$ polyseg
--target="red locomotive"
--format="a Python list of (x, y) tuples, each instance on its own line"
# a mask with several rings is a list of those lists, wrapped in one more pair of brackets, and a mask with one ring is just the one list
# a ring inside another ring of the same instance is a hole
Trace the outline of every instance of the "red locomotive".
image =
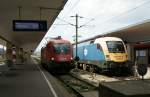
[(49, 72), (56, 73), (61, 73), (65, 71), (65, 72), (69, 71), (72, 66), (72, 60), (73, 60), (72, 56), (73, 56), (72, 52), (73, 48), (70, 42), (66, 40), (62, 39), (59, 35), (59, 37), (50, 39), (45, 48), (44, 46), (41, 50), (41, 64), (43, 64), (43, 66), (47, 69), (51, 71)]

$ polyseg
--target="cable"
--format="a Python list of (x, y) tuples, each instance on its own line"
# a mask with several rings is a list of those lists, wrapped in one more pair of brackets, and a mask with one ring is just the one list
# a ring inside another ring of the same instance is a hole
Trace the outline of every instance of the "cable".
[[(82, 25), (78, 27), (80, 28), (84, 26), (88, 26), (85, 24), (87, 24), (94, 20), (95, 19), (92, 19)], [(84, 17), (83, 16), (83, 18), (84, 18)]]
[(64, 18), (66, 15), (67, 14), (68, 16), (70, 13), (70, 11), (71, 13), (73, 9), (76, 8), (77, 5), (79, 4), (80, 0), (76, 0), (76, 2), (74, 4), (66, 14), (62, 17), (64, 20)]
[(64, 25), (70, 25), (68, 24), (52, 24), (55, 25), (61, 25), (59, 26)]
[[(150, 3), (150, 1), (146, 2), (145, 2), (140, 5), (133, 8), (122, 13), (107, 20), (101, 23), (100, 25), (108, 22), (109, 21), (114, 20), (112, 19), (116, 19), (116, 17), (121, 17), (119, 16), (125, 15), (125, 14), (135, 10), (140, 7), (141, 7), (146, 4), (149, 3)], [(97, 16), (96, 15), (96, 17), (97, 17)]]
[(64, 22), (70, 25), (75, 26), (75, 25), (69, 22), (62, 19), (58, 17), (56, 18), (59, 19), (59, 20)]
[[(65, 18), (66, 14), (68, 15), (71, 14), (69, 13), (73, 11), (72, 10), (79, 4), (80, 0), (76, 0), (76, 1), (72, 7), (70, 9), (62, 18), (62, 19), (57, 18), (55, 19), (58, 19), (70, 25), (74, 26), (76, 26), (64, 20), (63, 19)], [(56, 25), (52, 28), (55, 29), (57, 29), (55, 28), (59, 25), (59, 21), (57, 26), (57, 24), (53, 24)], [(72, 0), (70, 0), (70, 1), (71, 1)]]

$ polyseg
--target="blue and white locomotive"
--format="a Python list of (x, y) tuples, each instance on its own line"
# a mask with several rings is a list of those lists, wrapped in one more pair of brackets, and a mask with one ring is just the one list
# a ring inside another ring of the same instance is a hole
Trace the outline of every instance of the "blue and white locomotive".
[[(121, 73), (123, 71), (130, 73), (132, 72), (132, 65), (130, 61), (128, 60), (128, 56), (126, 47), (124, 43), (120, 38), (114, 37), (100, 37), (102, 38), (97, 38), (94, 40), (90, 40), (82, 42), (81, 41), (78, 45), (77, 56), (79, 59), (78, 63), (80, 67), (81, 68), (85, 70), (89, 68), (89, 67), (94, 69), (94, 71), (99, 72), (108, 72), (115, 73), (113, 72)], [(74, 46), (74, 57), (76, 57), (76, 50)]]

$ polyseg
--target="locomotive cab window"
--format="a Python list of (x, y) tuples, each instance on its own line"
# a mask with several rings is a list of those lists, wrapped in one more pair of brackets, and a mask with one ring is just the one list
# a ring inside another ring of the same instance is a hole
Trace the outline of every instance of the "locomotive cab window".
[(56, 44), (54, 45), (55, 53), (58, 54), (68, 54), (70, 50), (70, 45), (68, 44)]
[(97, 44), (97, 49), (102, 50), (102, 49), (101, 45), (97, 43), (96, 46)]
[(120, 41), (108, 41), (106, 42), (108, 49), (108, 51), (111, 53), (124, 53), (125, 51), (123, 43)]

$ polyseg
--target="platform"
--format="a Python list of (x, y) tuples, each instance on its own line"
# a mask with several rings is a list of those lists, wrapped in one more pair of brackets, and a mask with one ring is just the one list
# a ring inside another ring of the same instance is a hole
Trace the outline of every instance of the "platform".
[(23, 64), (14, 65), (13, 68), (3, 75), (0, 76), (0, 97), (72, 97), (63, 86), (61, 86), (59, 82), (51, 75), (46, 71), (41, 69), (39, 66), (40, 65), (35, 64), (31, 59), (30, 61), (28, 61)]
[(70, 71), (71, 75), (86, 82), (91, 84), (96, 87), (98, 87), (100, 82), (105, 82), (118, 81), (118, 79), (113, 78), (102, 75), (91, 73), (90, 72), (78, 69), (76, 70), (74, 69)]
[(150, 97), (150, 80), (133, 80), (131, 81), (124, 81), (112, 82), (108, 82), (106, 83), (107, 82), (100, 83), (99, 88), (99, 97)]

